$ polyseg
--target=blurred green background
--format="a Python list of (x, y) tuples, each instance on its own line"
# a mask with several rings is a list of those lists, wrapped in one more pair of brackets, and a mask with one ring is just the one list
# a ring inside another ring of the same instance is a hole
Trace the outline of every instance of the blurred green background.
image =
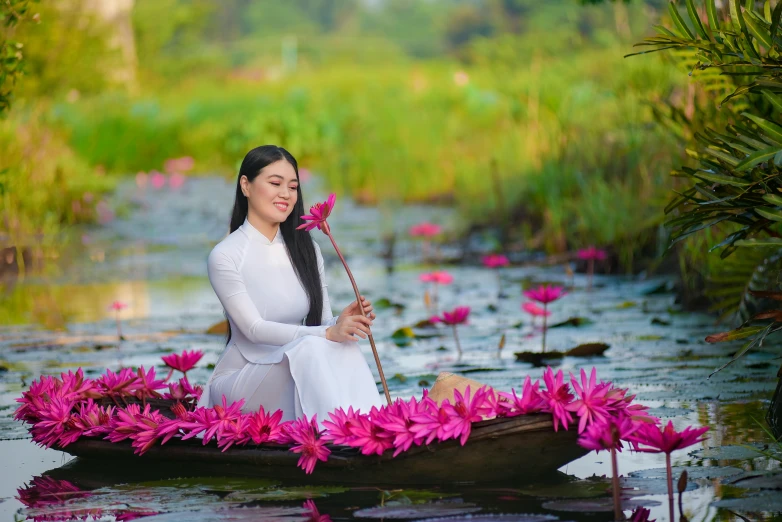
[(666, 13), (665, 1), (581, 3), (575, 0), (299, 0), (275, 1), (137, 0), (9, 0), (23, 12), (17, 22), (5, 11), (5, 55), (20, 57), (23, 74), (5, 80), (4, 90), (12, 84), (11, 105), (0, 121), (0, 172), (3, 246), (49, 241), (70, 224), (97, 219), (96, 207), (118, 178), (156, 169), (163, 171), (167, 158), (193, 157), (191, 175), (220, 173), (231, 178), (247, 150), (271, 142), (288, 148), (303, 166), (326, 177), (328, 188), (368, 204), (418, 202), (456, 205), (471, 226), (500, 226), (511, 244), (559, 254), (592, 244), (610, 247), (625, 270), (638, 269), (662, 253), (660, 234), (664, 206), (671, 193), (670, 169), (684, 156), (676, 135), (654, 121), (654, 109), (676, 103), (687, 109), (696, 94), (684, 68), (663, 55), (624, 58)]

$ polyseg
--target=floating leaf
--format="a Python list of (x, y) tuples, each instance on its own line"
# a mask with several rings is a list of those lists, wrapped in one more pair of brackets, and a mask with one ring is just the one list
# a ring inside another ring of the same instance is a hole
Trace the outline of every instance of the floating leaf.
[(651, 321), (651, 325), (669, 326), (671, 325), (670, 321), (667, 321), (663, 319), (656, 317), (654, 317)]
[[(733, 467), (705, 467), (692, 466), (688, 467), (674, 466), (671, 471), (675, 475), (679, 475), (682, 471), (687, 470), (689, 480), (695, 480), (704, 478), (709, 479), (721, 478), (741, 474), (743, 470)], [(628, 476), (640, 478), (667, 479), (667, 472), (665, 468), (652, 468), (630, 472)]]
[[(613, 498), (603, 498), (601, 499), (584, 499), (562, 500), (550, 501), (543, 504), (543, 508), (555, 511), (576, 512), (585, 512), (589, 513), (600, 512), (613, 512)], [(623, 510), (631, 510), (637, 507), (658, 506), (661, 502), (645, 499), (622, 499), (621, 506)]]
[(393, 502), (389, 502), (382, 506), (357, 510), (352, 514), (356, 517), (365, 518), (399, 519), (416, 518), (424, 516), (439, 516), (458, 515), (479, 512), (482, 508), (472, 503), (458, 502), (442, 502), (419, 504), (405, 504)]
[(610, 346), (609, 344), (596, 342), (598, 343), (583, 343), (565, 352), (566, 356), (582, 357), (595, 356), (601, 356)]
[(657, 335), (650, 334), (646, 335), (641, 335), (636, 337), (637, 340), (646, 341), (655, 341), (664, 339), (665, 337), (661, 335)]
[(566, 320), (549, 326), (548, 328), (569, 327), (579, 327), (593, 324), (593, 321), (590, 319), (582, 317), (572, 317)]
[(761, 474), (743, 477), (728, 482), (729, 485), (745, 489), (759, 489), (782, 490), (782, 473), (775, 473)]
[(387, 298), (381, 298), (373, 302), (373, 307), (378, 310), (382, 310), (392, 308), (396, 309), (397, 311), (401, 311), (405, 309), (406, 305), (399, 303), (393, 302)]

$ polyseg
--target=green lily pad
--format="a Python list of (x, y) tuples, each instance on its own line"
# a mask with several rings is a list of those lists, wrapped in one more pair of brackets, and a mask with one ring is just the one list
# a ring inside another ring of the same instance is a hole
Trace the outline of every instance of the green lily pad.
[(266, 489), (276, 486), (279, 482), (272, 479), (256, 478), (239, 479), (235, 478), (219, 477), (192, 477), (188, 478), (182, 478), (150, 481), (120, 486), (116, 489), (125, 489), (134, 490), (140, 488), (172, 487), (179, 488), (195, 488), (205, 491), (220, 491), (231, 492), (239, 490), (245, 490)]
[(438, 517), (452, 515), (461, 515), (481, 511), (482, 508), (472, 503), (467, 503), (459, 501), (441, 502), (418, 504), (401, 503), (391, 502), (387, 503), (383, 506), (361, 509), (354, 512), (354, 517), (365, 518), (398, 519), (418, 518), (424, 516), (433, 516)]
[(549, 326), (548, 328), (571, 327), (578, 327), (585, 326), (593, 324), (593, 320), (583, 317), (572, 317), (566, 320)]
[[(585, 512), (589, 513), (600, 512), (613, 512), (613, 498), (602, 498), (600, 499), (583, 499), (561, 500), (550, 501), (543, 504), (543, 508), (555, 511), (574, 512)], [(661, 502), (645, 499), (622, 499), (620, 507), (624, 510), (631, 510), (637, 507), (659, 506)]]
[[(694, 480), (702, 478), (710, 479), (728, 477), (733, 475), (737, 475), (742, 473), (741, 469), (733, 467), (707, 467), (691, 466), (689, 467), (675, 466), (672, 471), (674, 477), (680, 476), (682, 472), (686, 470), (688, 474), (688, 480)], [(655, 468), (651, 469), (640, 470), (629, 473), (629, 476), (641, 478), (667, 478), (667, 473), (665, 468)]]
[(651, 334), (647, 335), (641, 335), (636, 337), (637, 340), (646, 341), (655, 341), (664, 339), (664, 336), (660, 335), (656, 335)]
[(301, 500), (327, 496), (346, 492), (349, 488), (326, 486), (306, 486), (302, 487), (290, 487), (250, 491), (235, 491), (227, 495), (223, 500), (237, 502), (268, 501), (278, 501)]
[(548, 485), (544, 484), (530, 486), (519, 490), (519, 493), (530, 496), (548, 498), (590, 498), (599, 497), (607, 495), (611, 487), (611, 483), (609, 479), (587, 479), (566, 482), (559, 484)]
[(403, 311), (407, 306), (401, 303), (394, 302), (387, 298), (380, 298), (372, 303), (374, 308), (377, 310), (383, 310), (393, 308), (398, 311)]

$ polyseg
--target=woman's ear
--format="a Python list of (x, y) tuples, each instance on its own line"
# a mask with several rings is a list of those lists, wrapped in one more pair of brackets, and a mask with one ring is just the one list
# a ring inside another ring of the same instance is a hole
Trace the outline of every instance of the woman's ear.
[(246, 175), (242, 175), (240, 178), (240, 185), (242, 192), (245, 197), (248, 197), (249, 191), (249, 181)]

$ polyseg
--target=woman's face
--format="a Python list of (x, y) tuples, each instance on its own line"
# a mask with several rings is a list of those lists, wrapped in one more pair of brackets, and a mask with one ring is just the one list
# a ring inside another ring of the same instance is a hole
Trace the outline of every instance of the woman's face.
[(250, 211), (267, 222), (273, 224), (284, 222), (293, 210), (298, 198), (298, 180), (293, 166), (285, 160), (280, 160), (263, 168), (251, 183), (246, 176), (242, 176), (240, 180), (241, 188), (244, 194), (248, 199), (248, 204)]

